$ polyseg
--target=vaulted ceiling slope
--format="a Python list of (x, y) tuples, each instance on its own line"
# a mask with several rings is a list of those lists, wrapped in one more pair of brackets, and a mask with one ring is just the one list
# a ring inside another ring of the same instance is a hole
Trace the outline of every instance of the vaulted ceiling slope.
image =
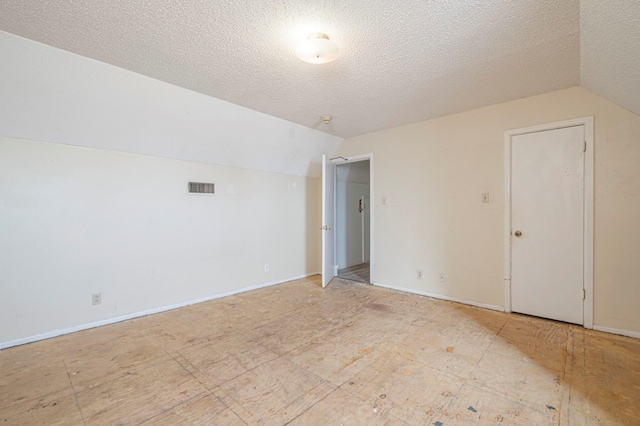
[(640, 115), (640, 0), (582, 0), (580, 17), (581, 35), (581, 83), (594, 92), (639, 115)]
[[(640, 114), (640, 30), (638, 0), (556, 0), (490, 1), (464, 0), (370, 0), (366, 1), (254, 0), (181, 1), (167, 0), (127, 0), (64, 2), (49, 0), (5, 0), (0, 3), (0, 29), (284, 119), (343, 137), (347, 137), (582, 84), (628, 109)], [(311, 32), (324, 31), (340, 46), (341, 56), (333, 63), (318, 66), (300, 62), (294, 52), (297, 42)], [(320, 116), (327, 113), (335, 117), (329, 126), (321, 125)]]

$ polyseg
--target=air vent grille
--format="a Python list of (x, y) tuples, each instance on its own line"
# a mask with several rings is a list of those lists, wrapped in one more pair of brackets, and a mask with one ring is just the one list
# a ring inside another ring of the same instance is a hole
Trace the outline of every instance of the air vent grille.
[(215, 194), (215, 187), (214, 183), (192, 182), (188, 182), (188, 193), (205, 194)]

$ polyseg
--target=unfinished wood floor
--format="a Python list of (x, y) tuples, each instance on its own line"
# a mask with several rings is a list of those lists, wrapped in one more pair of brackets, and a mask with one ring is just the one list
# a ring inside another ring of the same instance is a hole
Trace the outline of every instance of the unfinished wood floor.
[(4, 425), (164, 425), (187, 424), (220, 425), (315, 425), (456, 425), (501, 423), (511, 425), (640, 424), (640, 340), (587, 331), (575, 326), (516, 315), (509, 315), (337, 279), (323, 291), (317, 278), (301, 280), (121, 323), (0, 351), (0, 422)]

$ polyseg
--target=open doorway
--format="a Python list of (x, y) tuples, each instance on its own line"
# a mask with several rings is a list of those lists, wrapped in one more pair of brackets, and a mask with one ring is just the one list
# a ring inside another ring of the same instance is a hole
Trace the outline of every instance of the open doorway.
[(371, 200), (370, 162), (369, 159), (336, 165), (335, 196), (335, 252), (338, 278), (367, 283), (371, 282), (370, 268), (371, 220), (370, 198)]

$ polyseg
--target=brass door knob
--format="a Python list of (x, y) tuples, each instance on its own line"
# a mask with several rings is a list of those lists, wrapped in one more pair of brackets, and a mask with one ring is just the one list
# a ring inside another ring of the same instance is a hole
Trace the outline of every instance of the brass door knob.
[(518, 230), (514, 232), (514, 234), (516, 237), (520, 237), (522, 236), (522, 232)]

